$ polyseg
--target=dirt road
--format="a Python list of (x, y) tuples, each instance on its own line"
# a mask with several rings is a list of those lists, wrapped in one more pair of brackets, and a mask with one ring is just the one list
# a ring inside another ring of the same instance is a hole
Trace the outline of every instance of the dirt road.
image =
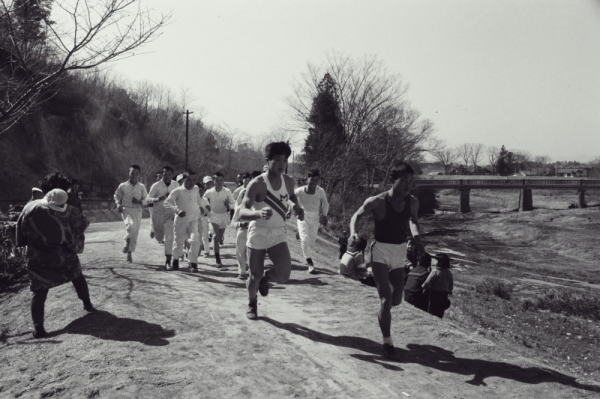
[(25, 288), (0, 295), (0, 397), (39, 398), (227, 398), (231, 397), (282, 398), (382, 398), (395, 397), (434, 398), (561, 398), (600, 397), (600, 387), (581, 383), (570, 376), (545, 368), (534, 361), (517, 356), (507, 348), (445, 321), (441, 321), (403, 304), (393, 311), (393, 339), (403, 357), (398, 363), (380, 357), (381, 339), (376, 316), (378, 301), (375, 290), (337, 276), (337, 253), (331, 245), (321, 243), (314, 259), (321, 274), (308, 275), (294, 232), (288, 232), (294, 265), (290, 281), (284, 285), (273, 285), (267, 298), (259, 297), (259, 321), (250, 321), (245, 318), (247, 295), (244, 283), (236, 278), (233, 231), (228, 229), (222, 257), (227, 269), (222, 272), (213, 267), (214, 258), (200, 264), (200, 274), (189, 273), (186, 265), (178, 272), (162, 271), (163, 247), (149, 238), (149, 225), (145, 218), (133, 264), (127, 264), (120, 250), (123, 230), (120, 222), (92, 224), (87, 233), (86, 249), (81, 258), (97, 313), (85, 314), (70, 284), (51, 290), (46, 307), (46, 327), (51, 337), (39, 340), (32, 339), (29, 309), (30, 292)]

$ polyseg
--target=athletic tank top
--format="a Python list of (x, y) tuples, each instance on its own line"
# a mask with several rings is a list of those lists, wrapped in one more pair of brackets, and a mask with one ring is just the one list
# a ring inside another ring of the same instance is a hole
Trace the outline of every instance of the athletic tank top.
[(256, 227), (271, 228), (277, 228), (285, 226), (287, 207), (289, 196), (283, 175), (282, 177), (282, 184), (279, 190), (275, 191), (272, 187), (267, 176), (267, 173), (261, 174), (267, 186), (267, 196), (263, 202), (256, 201), (253, 206), (254, 210), (258, 211), (266, 207), (269, 207), (273, 209), (273, 214), (270, 219), (259, 219), (252, 222)]
[(411, 196), (409, 195), (405, 197), (405, 204), (403, 210), (400, 212), (395, 211), (389, 197), (389, 193), (384, 193), (385, 207), (385, 215), (383, 219), (379, 221), (375, 220), (375, 230), (374, 235), (377, 242), (393, 244), (401, 244), (406, 242), (407, 234), (409, 227), (409, 222), (411, 215)]

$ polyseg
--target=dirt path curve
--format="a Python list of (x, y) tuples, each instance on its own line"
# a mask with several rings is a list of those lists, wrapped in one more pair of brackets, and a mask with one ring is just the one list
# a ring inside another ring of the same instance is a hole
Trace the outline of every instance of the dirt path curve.
[(228, 398), (232, 397), (281, 398), (378, 398), (399, 397), (428, 398), (557, 398), (600, 397), (600, 387), (579, 384), (574, 378), (543, 367), (475, 334), (470, 334), (447, 322), (438, 320), (403, 304), (393, 311), (393, 338), (402, 355), (400, 362), (387, 361), (380, 356), (381, 340), (376, 317), (378, 299), (374, 290), (340, 277), (336, 274), (337, 253), (330, 245), (321, 243), (314, 259), (322, 272), (314, 276), (307, 274), (294, 232), (288, 232), (294, 265), (291, 280), (285, 285), (273, 286), (268, 298), (259, 297), (259, 321), (250, 321), (245, 318), (247, 295), (244, 283), (236, 278), (232, 229), (227, 230), (223, 259), (228, 270), (218, 271), (213, 266), (214, 258), (200, 264), (200, 274), (190, 274), (186, 266), (177, 272), (162, 272), (162, 247), (148, 238), (149, 226), (144, 220), (133, 264), (127, 264), (120, 250), (123, 231), (120, 222), (92, 224), (88, 230), (85, 253), (81, 257), (94, 303), (100, 311), (89, 315), (83, 311), (72, 287), (67, 285), (51, 290), (46, 307), (46, 328), (51, 334), (47, 339), (35, 340), (30, 336), (29, 291), (25, 289), (0, 295), (0, 398), (43, 398)]

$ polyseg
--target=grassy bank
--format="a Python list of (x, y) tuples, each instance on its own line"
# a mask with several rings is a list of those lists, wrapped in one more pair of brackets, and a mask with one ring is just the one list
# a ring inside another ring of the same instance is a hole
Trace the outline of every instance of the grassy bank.
[(506, 341), (526, 356), (532, 354), (540, 356), (553, 364), (573, 373), (595, 380), (600, 379), (600, 328), (597, 323), (600, 319), (600, 294), (592, 292), (583, 292), (566, 289), (551, 289), (541, 296), (525, 299), (513, 298), (511, 286), (499, 280), (487, 279), (457, 291), (452, 299), (452, 306), (447, 314), (449, 319), (476, 330), (479, 334)]

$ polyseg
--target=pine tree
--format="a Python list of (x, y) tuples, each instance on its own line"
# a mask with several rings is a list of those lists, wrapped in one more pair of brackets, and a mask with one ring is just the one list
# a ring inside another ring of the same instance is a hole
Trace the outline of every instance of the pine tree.
[(502, 145), (499, 155), (497, 163), (497, 173), (502, 176), (507, 176), (509, 173), (509, 168), (508, 159), (509, 153), (506, 149), (504, 145)]
[(307, 120), (312, 126), (308, 129), (309, 133), (305, 140), (304, 153), (304, 158), (305, 166), (307, 170), (318, 168), (322, 171), (324, 185), (331, 184), (334, 178), (330, 173), (333, 168), (335, 160), (335, 155), (341, 152), (346, 142), (346, 137), (343, 126), (340, 120), (340, 109), (336, 84), (332, 77), (327, 72), (317, 87), (317, 94), (314, 98), (310, 114)]

